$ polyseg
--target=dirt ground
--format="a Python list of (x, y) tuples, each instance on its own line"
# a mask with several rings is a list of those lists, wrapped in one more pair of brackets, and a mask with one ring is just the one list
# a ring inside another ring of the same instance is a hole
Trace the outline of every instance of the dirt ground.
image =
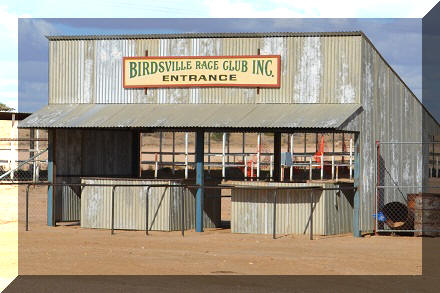
[[(112, 275), (121, 274), (140, 275), (147, 274), (188, 274), (229, 275), (246, 274), (357, 275), (419, 275), (422, 270), (422, 238), (389, 236), (354, 238), (350, 235), (326, 237), (317, 236), (311, 242), (306, 235), (278, 235), (275, 241), (268, 235), (232, 234), (229, 229), (211, 229), (203, 233), (186, 230), (184, 238), (179, 232), (162, 232), (152, 231), (148, 237), (141, 231), (118, 231), (112, 236), (108, 230), (85, 229), (74, 223), (51, 227), (45, 226), (46, 188), (31, 189), (29, 210), (30, 218), (30, 231), (24, 232), (24, 188), (20, 191), (19, 228), (19, 273), (24, 275), (33, 274), (108, 274)], [(223, 202), (223, 207), (229, 207), (229, 202)], [(227, 218), (226, 211), (223, 219)]]

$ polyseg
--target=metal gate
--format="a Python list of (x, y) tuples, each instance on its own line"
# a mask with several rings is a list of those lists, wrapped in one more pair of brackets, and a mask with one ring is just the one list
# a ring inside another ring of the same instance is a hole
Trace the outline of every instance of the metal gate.
[(375, 208), (375, 232), (411, 232), (418, 235), (440, 236), (440, 142), (377, 142), (375, 164), (376, 171)]

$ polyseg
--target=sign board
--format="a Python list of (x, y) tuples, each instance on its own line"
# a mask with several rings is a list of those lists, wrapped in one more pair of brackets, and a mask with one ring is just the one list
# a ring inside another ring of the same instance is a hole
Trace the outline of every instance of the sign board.
[(245, 87), (276, 88), (280, 88), (280, 55), (257, 55), (253, 56), (210, 56), (160, 57), (123, 57), (123, 88), (154, 88), (177, 87)]

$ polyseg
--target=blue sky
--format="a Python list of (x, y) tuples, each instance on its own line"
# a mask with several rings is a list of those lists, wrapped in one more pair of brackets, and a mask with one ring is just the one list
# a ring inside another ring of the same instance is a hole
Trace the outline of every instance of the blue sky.
[[(293, 31), (344, 31), (363, 30), (387, 60), (416, 94), (421, 99), (421, 19), (438, 1), (422, 1), (397, 0), (383, 1), (342, 1), (290, 1), (280, 0), (258, 1), (235, 1), (229, 0), (207, 1), (147, 1), (107, 0), (87, 1), (79, 0), (72, 2), (48, 0), (38, 1), (3, 1), (0, 5), (0, 34), (6, 45), (0, 46), (0, 101), (17, 108), (18, 93), (20, 98), (18, 109), (22, 111), (34, 111), (47, 103), (47, 41), (43, 35), (62, 34), (102, 34), (180, 32), (218, 32)], [(174, 17), (196, 17), (192, 19), (62, 19), (71, 17), (143, 17)], [(265, 17), (266, 19), (196, 19), (201, 17)], [(305, 17), (359, 17), (352, 19), (311, 19)], [(362, 17), (402, 17), (397, 19), (391, 18), (363, 19)], [(268, 19), (266, 17), (289, 17), (289, 19)], [(18, 78), (18, 67), (20, 67), (20, 78)], [(54, 20), (47, 17), (59, 17)], [(17, 63), (20, 54), (20, 64)]]

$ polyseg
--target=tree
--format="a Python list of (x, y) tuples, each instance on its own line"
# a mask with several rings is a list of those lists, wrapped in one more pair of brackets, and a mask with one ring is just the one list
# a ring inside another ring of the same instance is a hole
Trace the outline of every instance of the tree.
[(0, 111), (11, 111), (15, 110), (15, 109), (8, 106), (3, 103), (0, 102)]

